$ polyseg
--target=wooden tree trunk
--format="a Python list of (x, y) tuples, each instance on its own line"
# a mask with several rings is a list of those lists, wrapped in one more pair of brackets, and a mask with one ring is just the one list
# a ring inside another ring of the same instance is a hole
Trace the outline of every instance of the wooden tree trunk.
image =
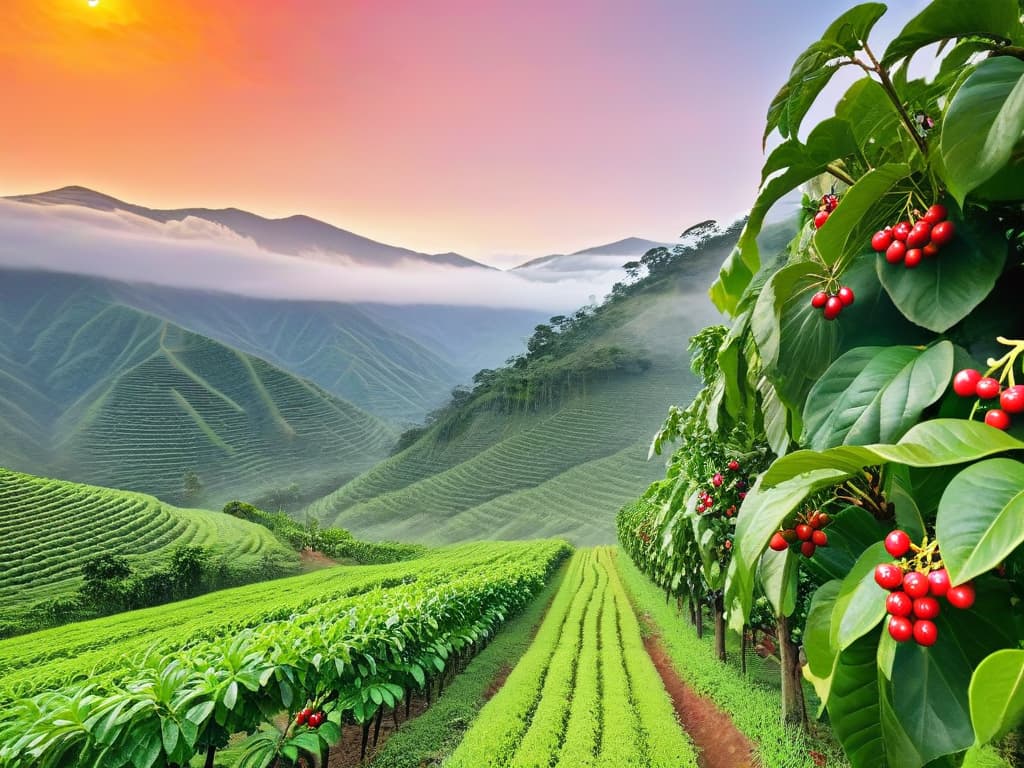
[(206, 760), (205, 758), (204, 768), (214, 768), (215, 755), (217, 750), (216, 746), (210, 744), (207, 749)]
[(703, 600), (698, 600), (696, 607), (696, 631), (698, 639), (703, 639)]
[(741, 637), (741, 671), (744, 676), (747, 672), (746, 655), (748, 644), (748, 637), (747, 628), (744, 626)]
[(782, 702), (782, 719), (785, 724), (807, 728), (807, 719), (803, 694), (801, 668), (798, 648), (790, 639), (789, 617), (779, 616), (777, 621), (778, 644), (781, 664)]
[(720, 593), (715, 597), (714, 610), (715, 632), (715, 650), (717, 658), (722, 662), (726, 662), (726, 630), (724, 614), (724, 598)]

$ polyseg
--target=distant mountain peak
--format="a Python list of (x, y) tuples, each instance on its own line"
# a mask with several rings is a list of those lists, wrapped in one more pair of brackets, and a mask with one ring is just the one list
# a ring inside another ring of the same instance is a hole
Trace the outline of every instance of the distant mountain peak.
[(362, 264), (377, 266), (393, 266), (406, 261), (442, 266), (493, 268), (453, 252), (430, 254), (379, 242), (304, 214), (297, 214), (275, 220), (234, 207), (215, 209), (207, 208), (153, 209), (123, 201), (101, 192), (80, 185), (71, 185), (39, 193), (11, 196), (6, 199), (18, 202), (42, 205), (73, 205), (105, 211), (121, 210), (159, 222), (178, 221), (188, 217), (194, 217), (220, 224), (253, 241), (265, 249), (291, 256), (304, 257), (311, 253), (330, 254)]
[[(591, 247), (566, 254), (554, 254), (529, 260), (513, 268), (513, 270), (542, 268), (571, 271), (582, 271), (602, 268), (607, 269), (609, 257), (638, 258), (652, 248), (661, 247), (672, 248), (673, 244), (654, 241), (639, 237), (631, 236), (613, 242)], [(587, 257), (606, 257), (599, 260), (588, 259)]]

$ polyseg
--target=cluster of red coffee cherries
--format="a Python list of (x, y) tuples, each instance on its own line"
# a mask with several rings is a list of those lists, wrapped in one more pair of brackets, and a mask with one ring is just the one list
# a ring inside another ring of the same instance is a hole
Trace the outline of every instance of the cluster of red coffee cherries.
[(822, 309), (825, 320), (834, 320), (844, 308), (853, 304), (855, 299), (854, 292), (848, 287), (842, 286), (834, 293), (820, 291), (814, 294), (811, 299), (811, 306), (817, 309)]
[(313, 729), (318, 728), (322, 723), (326, 721), (326, 714), (322, 711), (306, 707), (301, 710), (297, 713), (295, 721), (297, 725), (306, 725)]
[(815, 510), (807, 514), (801, 513), (797, 519), (797, 523), (794, 527), (781, 530), (775, 533), (772, 537), (769, 544), (770, 548), (776, 551), (783, 551), (792, 547), (808, 558), (813, 556), (817, 548), (828, 546), (828, 537), (823, 528), (831, 522), (828, 514)]
[(942, 204), (934, 204), (914, 222), (903, 221), (879, 231), (874, 234), (871, 241), (872, 248), (878, 252), (884, 252), (886, 261), (892, 264), (902, 263), (908, 270), (917, 267), (923, 259), (936, 256), (943, 247), (955, 238), (955, 224), (947, 219), (947, 210)]
[(1024, 413), (1024, 385), (1013, 385), (1003, 388), (999, 380), (982, 374), (976, 369), (963, 369), (954, 376), (953, 383), (954, 392), (961, 397), (975, 397), (983, 401), (991, 401), (997, 399), (1000, 407), (987, 410), (984, 419), (985, 423), (1002, 430), (1008, 429), (1011, 424), (1010, 414)]
[[(696, 510), (699, 515), (712, 510), (718, 500), (714, 492), (726, 485), (724, 492), (736, 491), (736, 498), (741, 502), (745, 499), (748, 486), (747, 480), (741, 476), (734, 480), (727, 479), (726, 475), (721, 472), (715, 472), (710, 481), (711, 489), (703, 489), (698, 493)], [(728, 472), (734, 474), (741, 472), (741, 466), (738, 460), (733, 459), (728, 462), (727, 467)], [(737, 512), (737, 505), (730, 504), (724, 510), (725, 517), (733, 517)]]
[[(886, 563), (876, 566), (874, 577), (877, 584), (890, 592), (886, 599), (886, 609), (889, 616), (888, 630), (893, 639), (900, 643), (912, 640), (923, 646), (933, 646), (939, 636), (934, 621), (940, 611), (939, 598), (943, 597), (953, 606), (959, 609), (967, 609), (973, 605), (977, 593), (970, 582), (956, 586), (951, 585), (948, 573), (940, 563), (936, 542), (929, 544), (927, 538), (921, 547), (914, 545), (906, 532), (896, 529), (885, 538), (885, 547), (888, 553), (900, 561), (893, 563)], [(908, 552), (913, 552), (915, 557), (906, 559)]]
[(814, 217), (813, 222), (816, 229), (821, 227), (826, 222), (830, 215), (835, 209), (839, 202), (839, 197), (832, 192), (823, 196), (820, 202), (819, 208)]

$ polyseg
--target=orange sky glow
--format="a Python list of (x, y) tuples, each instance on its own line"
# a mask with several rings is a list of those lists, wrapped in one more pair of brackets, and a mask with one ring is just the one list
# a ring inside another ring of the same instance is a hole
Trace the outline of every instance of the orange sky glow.
[(150, 207), (235, 206), (273, 217), (304, 212), (376, 239), (426, 251), (455, 251), (496, 263), (580, 248), (633, 235), (670, 240), (694, 221), (737, 214), (753, 200), (761, 161), (760, 133), (766, 106), (794, 56), (829, 19), (827, 4), (801, 0), (790, 5), (807, 20), (800, 31), (783, 24), (773, 35), (738, 36), (735, 19), (743, 15), (752, 29), (773, 19), (779, 6), (750, 0), (722, 0), (715, 4), (645, 0), (589, 0), (498, 2), (487, 0), (293, 0), (282, 2), (247, 0), (102, 0), (92, 9), (86, 0), (6, 0), (0, 5), (3, 118), (0, 122), (0, 195), (27, 193), (78, 183)]

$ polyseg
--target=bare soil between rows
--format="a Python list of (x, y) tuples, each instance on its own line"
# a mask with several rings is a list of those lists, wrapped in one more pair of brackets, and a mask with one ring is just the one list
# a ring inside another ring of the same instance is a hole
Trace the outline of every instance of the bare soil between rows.
[[(399, 704), (397, 711), (398, 719), (395, 718), (395, 712), (389, 712), (382, 720), (376, 745), (374, 745), (373, 725), (371, 726), (367, 746), (365, 760), (361, 760), (362, 726), (353, 724), (344, 726), (341, 741), (330, 750), (327, 768), (355, 768), (371, 764), (374, 756), (382, 750), (388, 739), (397, 730), (399, 725), (416, 718), (428, 709), (426, 695), (413, 694), (410, 704), (409, 717), (405, 718), (405, 708), (404, 703)], [(498, 671), (482, 695), (484, 701), (490, 700), (503, 686), (513, 667), (506, 662)], [(532, 642), (545, 618), (554, 599), (552, 594), (548, 599), (541, 615), (531, 628), (529, 635)], [(452, 677), (452, 681), (472, 661), (470, 658)]]
[[(708, 699), (699, 695), (679, 677), (657, 634), (648, 634), (644, 639), (645, 647), (661, 677), (665, 688), (671, 698), (681, 724), (699, 750), (698, 763), (701, 768), (754, 768), (757, 764), (755, 746), (734, 724), (729, 716)], [(643, 617), (649, 628), (651, 623)]]

